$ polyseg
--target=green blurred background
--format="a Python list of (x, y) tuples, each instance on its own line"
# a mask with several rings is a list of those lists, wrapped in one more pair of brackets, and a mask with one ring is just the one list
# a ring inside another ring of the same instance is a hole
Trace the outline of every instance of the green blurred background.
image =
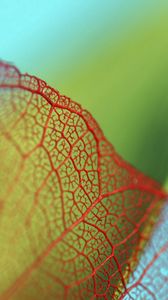
[(168, 1), (156, 0), (81, 0), (11, 1), (1, 0), (0, 5), (0, 58), (16, 65), (20, 70), (38, 76), (60, 91), (80, 103), (85, 108), (90, 111), (102, 128), (107, 138), (111, 141), (122, 156), (138, 168), (164, 184), (168, 174), (168, 122), (167, 118), (168, 106), (168, 85), (167, 81), (168, 69)]

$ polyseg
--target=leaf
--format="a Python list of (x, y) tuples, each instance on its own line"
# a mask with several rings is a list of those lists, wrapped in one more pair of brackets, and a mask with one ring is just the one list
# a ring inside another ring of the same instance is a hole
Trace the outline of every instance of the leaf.
[(168, 290), (168, 237), (167, 233), (168, 225), (168, 207), (167, 203), (163, 210), (158, 223), (152, 237), (149, 241), (148, 245), (145, 250), (136, 269), (131, 276), (129, 280), (129, 284), (127, 285), (127, 289), (123, 294), (121, 299), (127, 300), (142, 299), (156, 300), (158, 299), (163, 300), (167, 300)]
[(119, 299), (127, 294), (127, 285), (139, 261), (145, 246), (151, 234), (158, 215), (164, 203), (165, 194), (160, 185), (136, 170), (119, 156), (113, 147), (106, 139), (98, 125), (92, 116), (78, 104), (47, 85), (44, 81), (28, 74), (22, 75), (16, 67), (0, 62), (0, 188), (0, 299), (25, 300), (46, 300)]

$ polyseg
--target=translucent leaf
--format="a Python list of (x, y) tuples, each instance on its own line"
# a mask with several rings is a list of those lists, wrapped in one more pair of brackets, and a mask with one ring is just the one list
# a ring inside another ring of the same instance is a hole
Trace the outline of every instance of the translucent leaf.
[[(1, 61), (0, 69), (0, 221), (0, 299), (25, 300), (48, 300), (121, 299), (126, 296), (130, 299), (138, 299), (130, 293), (130, 287), (135, 281), (134, 275), (147, 243), (153, 231), (165, 199), (165, 194), (157, 183), (136, 170), (119, 156), (113, 147), (107, 140), (93, 117), (79, 105), (49, 86), (43, 81), (33, 76), (23, 75), (14, 67)], [(145, 285), (138, 278), (138, 286), (146, 293)], [(146, 269), (141, 266), (141, 274), (146, 274)]]

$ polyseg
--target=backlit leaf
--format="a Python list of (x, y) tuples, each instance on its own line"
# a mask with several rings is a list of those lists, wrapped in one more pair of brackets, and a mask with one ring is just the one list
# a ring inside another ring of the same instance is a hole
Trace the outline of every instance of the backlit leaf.
[(0, 238), (0, 299), (25, 300), (49, 300), (120, 299), (128, 294), (127, 287), (153, 229), (162, 207), (165, 194), (157, 183), (136, 170), (119, 156), (111, 144), (107, 140), (93, 117), (79, 105), (50, 87), (43, 81), (33, 76), (23, 75), (16, 68), (1, 61), (0, 66)]

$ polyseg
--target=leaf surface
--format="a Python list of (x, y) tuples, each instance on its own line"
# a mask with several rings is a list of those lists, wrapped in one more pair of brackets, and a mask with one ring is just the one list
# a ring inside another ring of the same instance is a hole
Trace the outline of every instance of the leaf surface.
[(0, 62), (0, 186), (0, 296), (0, 300), (45, 300), (120, 299), (127, 295), (127, 285), (138, 263), (164, 201), (165, 195), (159, 184), (142, 174), (122, 159), (106, 139), (98, 125), (92, 116), (78, 104), (47, 85), (44, 81), (27, 74), (22, 75), (16, 67)]

